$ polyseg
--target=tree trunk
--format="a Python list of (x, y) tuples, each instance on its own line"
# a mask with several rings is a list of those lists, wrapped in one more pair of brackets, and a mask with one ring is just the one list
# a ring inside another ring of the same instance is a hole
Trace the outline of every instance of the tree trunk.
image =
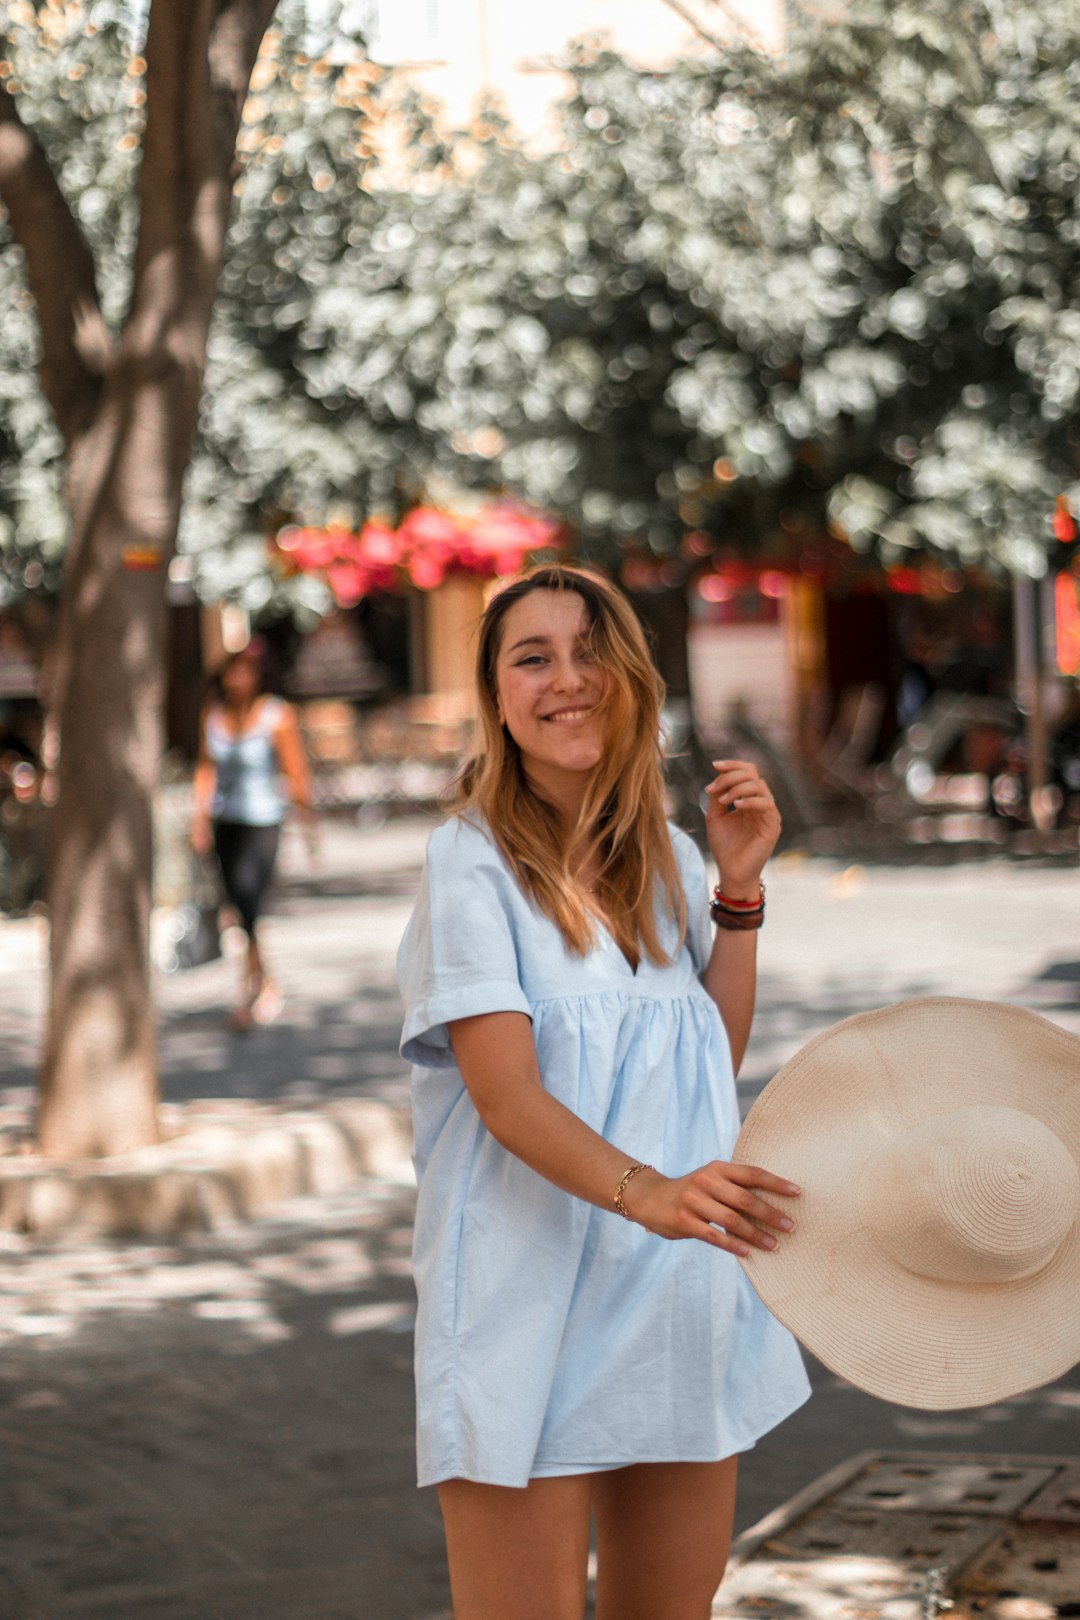
[(152, 802), (162, 744), (165, 610), (163, 580), (175, 543), (183, 467), (175, 451), (190, 446), (197, 396), (196, 378), (168, 374), (143, 378), (121, 363), (108, 376), (99, 417), (72, 464), (73, 547), (63, 593), (54, 711), (60, 744), (49, 856), (50, 988), (46, 1039), (41, 1066), (38, 1130), (42, 1151), (58, 1159), (119, 1152), (156, 1141), (158, 1088), (149, 951), (152, 856)]
[(35, 140), (23, 127), (9, 92), (0, 93), (0, 193), (24, 250), (42, 329), (42, 382), (68, 445), (72, 539), (65, 567), (52, 697), (60, 749), (48, 876), (51, 977), (47, 1028), (40, 1075), (39, 1140), (43, 1153), (65, 1159), (124, 1151), (156, 1141), (158, 1088), (149, 951), (152, 857), (152, 799), (162, 747), (166, 572), (175, 547), (183, 479), (195, 431), (208, 328), (219, 277), (234, 178), (236, 133), (256, 53), (275, 6), (272, 0), (154, 0), (147, 37), (147, 119), (140, 182), (141, 217), (131, 310), (118, 344), (106, 332), (98, 310), (92, 260)]

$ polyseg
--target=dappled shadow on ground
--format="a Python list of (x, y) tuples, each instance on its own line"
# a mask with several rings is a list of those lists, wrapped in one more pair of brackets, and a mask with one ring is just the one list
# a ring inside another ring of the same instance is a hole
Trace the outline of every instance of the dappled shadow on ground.
[(414, 866), (404, 866), (378, 873), (367, 872), (361, 876), (338, 874), (326, 878), (310, 877), (293, 877), (276, 898), (275, 911), (282, 915), (290, 915), (302, 910), (306, 911), (313, 900), (349, 900), (403, 898), (411, 902), (417, 891), (417, 872)]
[[(393, 951), (407, 915), (407, 902), (381, 902), (372, 897), (371, 910), (328, 902), (313, 910), (307, 901), (294, 917), (278, 907), (267, 922), (268, 955), (285, 992), (285, 1005), (275, 1023), (238, 1034), (231, 1026), (231, 1009), (240, 978), (239, 961), (229, 957), (158, 980), (158, 1061), (165, 1100), (183, 1101), (204, 1097), (245, 1097), (300, 1103), (344, 1095), (364, 1095), (402, 1102), (407, 1094), (407, 1072), (397, 1055), (402, 1011), (393, 974)], [(0, 1102), (28, 1098), (35, 1081), (41, 1026), (41, 974), (27, 978), (29, 992), (5, 1007), (0, 1022)]]
[[(744, 1111), (783, 1064), (815, 1036), (847, 1018), (908, 999), (942, 994), (941, 986), (932, 976), (890, 982), (886, 993), (872, 980), (862, 987), (855, 978), (847, 975), (822, 982), (814, 991), (792, 994), (783, 981), (765, 971), (760, 977), (757, 1009), (750, 1040), (737, 1085)], [(1080, 962), (1052, 963), (991, 999), (1051, 1015), (1059, 1014), (1055, 1021), (1080, 1033)]]
[(1025, 985), (1026, 999), (1037, 1010), (1049, 1013), (1080, 1013), (1080, 961), (1067, 960), (1049, 963)]
[(411, 1361), (414, 1299), (408, 1272), (411, 1200), (402, 1190), (369, 1185), (365, 1191), (293, 1206), (276, 1220), (175, 1245), (104, 1244), (59, 1250), (5, 1238), (0, 1296), (0, 1439), (6, 1459), (0, 1474), (0, 1614), (21, 1616), (63, 1614), (77, 1620), (252, 1620), (347, 1620), (366, 1613), (388, 1620), (436, 1620), (450, 1612), (440, 1525), (434, 1494), (415, 1490)]
[(1070, 983), (1075, 984), (1080, 991), (1080, 961), (1064, 961), (1049, 964), (1036, 976), (1039, 981)]
[(275, 1023), (240, 1034), (231, 1029), (227, 1009), (221, 1005), (174, 1011), (163, 1020), (159, 1040), (166, 1099), (184, 1101), (205, 1097), (245, 1097), (301, 1103), (340, 1096), (366, 1095), (398, 1103), (407, 1100), (407, 1073), (397, 1053), (401, 1014), (397, 990), (390, 985), (356, 984), (352, 994), (328, 1004), (293, 997)]
[[(347, 1195), (292, 1205), (276, 1219), (176, 1245), (116, 1243), (50, 1249), (22, 1238), (0, 1238), (0, 1437), (5, 1459), (0, 1475), (0, 1613), (21, 1618), (62, 1614), (76, 1620), (298, 1620), (357, 1620), (443, 1620), (449, 1609), (439, 1517), (433, 1493), (415, 1491), (411, 1363), (414, 1298), (407, 1270), (412, 1197), (401, 1189), (370, 1184)], [(923, 1414), (864, 1395), (815, 1362), (812, 1400), (741, 1459), (737, 1528), (745, 1528), (838, 1463), (862, 1451), (912, 1450), (994, 1456), (1075, 1454), (1080, 1369), (1042, 1391), (973, 1411)]]
[(752, 1098), (807, 1041), (840, 1021), (892, 1002), (936, 993), (932, 980), (911, 980), (890, 988), (887, 996), (872, 982), (863, 987), (846, 977), (824, 982), (812, 996), (791, 994), (784, 984), (766, 972), (760, 976), (758, 1002), (751, 1037), (739, 1077), (738, 1088), (741, 1099)]

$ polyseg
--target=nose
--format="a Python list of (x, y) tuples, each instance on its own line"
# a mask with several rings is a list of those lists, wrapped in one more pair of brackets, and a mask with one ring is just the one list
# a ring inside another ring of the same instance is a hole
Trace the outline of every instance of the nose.
[(571, 656), (565, 656), (555, 661), (552, 672), (552, 686), (555, 691), (566, 693), (580, 692), (584, 684), (584, 672), (575, 659)]

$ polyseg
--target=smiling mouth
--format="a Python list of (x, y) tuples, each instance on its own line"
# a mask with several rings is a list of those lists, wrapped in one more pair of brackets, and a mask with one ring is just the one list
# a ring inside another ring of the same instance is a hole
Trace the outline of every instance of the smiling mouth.
[(596, 712), (595, 706), (579, 708), (569, 708), (543, 716), (544, 721), (556, 723), (570, 723), (587, 719), (593, 716)]

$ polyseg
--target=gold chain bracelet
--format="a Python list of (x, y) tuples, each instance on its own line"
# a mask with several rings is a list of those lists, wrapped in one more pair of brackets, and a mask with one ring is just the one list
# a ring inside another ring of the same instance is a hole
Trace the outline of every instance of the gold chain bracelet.
[(636, 1162), (625, 1171), (614, 1191), (613, 1200), (615, 1210), (626, 1220), (632, 1221), (633, 1217), (628, 1214), (624, 1206), (623, 1197), (626, 1186), (641, 1171), (655, 1169), (650, 1165)]

